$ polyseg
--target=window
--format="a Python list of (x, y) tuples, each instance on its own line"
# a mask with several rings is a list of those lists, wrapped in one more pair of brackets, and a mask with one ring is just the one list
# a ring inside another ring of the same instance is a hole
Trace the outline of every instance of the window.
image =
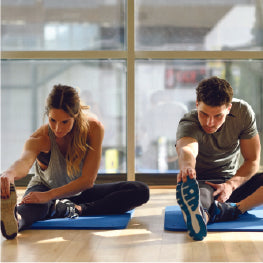
[(18, 51), (22, 50), (26, 51), (69, 50), (123, 50), (126, 48), (124, 39), (125, 17), (125, 0), (98, 0), (94, 1), (90, 0), (78, 0), (74, 1), (64, 0), (45, 0), (41, 1), (35, 0), (24, 0), (20, 1), (14, 0), (1, 0), (2, 10), (2, 50), (7, 51)]
[(144, 0), (136, 0), (136, 50), (172, 50), (170, 51), (183, 50), (191, 51), (198, 50), (215, 51), (230, 50), (262, 50), (262, 41), (261, 37), (262, 33), (262, 13), (260, 13), (262, 6), (261, 1), (239, 0), (219, 1), (221, 0), (210, 1), (196, 0), (177, 1), (169, 0), (160, 1)]
[(212, 76), (217, 76), (225, 79), (229, 81), (234, 91), (234, 97), (246, 100), (253, 108), (256, 114), (257, 124), (262, 140), (263, 122), (263, 96), (262, 75), (258, 73), (263, 71), (263, 62), (259, 60), (200, 60), (158, 60), (153, 61), (145, 60), (138, 60), (136, 63), (136, 83), (135, 87), (136, 115), (136, 172), (141, 173), (159, 174), (168, 173), (177, 173), (179, 169), (177, 159), (177, 154), (175, 148), (176, 131), (178, 123), (182, 116), (187, 112), (195, 108), (195, 103), (196, 97), (195, 90), (200, 80)]
[[(263, 79), (263, 74), (262, 2), (255, 0), (217, 0), (213, 1), (203, 0), (96, 0), (79, 0), (75, 1), (63, 0), (3, 0), (1, 4), (2, 10), (2, 62), (1, 109), (1, 170), (5, 169), (20, 155), (24, 141), (43, 121), (44, 101), (52, 86), (59, 83), (79, 87), (80, 93), (92, 110), (105, 125), (105, 138), (103, 144), (103, 154), (99, 174), (111, 175), (127, 174), (127, 179), (153, 180), (157, 184), (167, 183), (169, 178), (175, 178), (178, 166), (174, 144), (177, 123), (183, 113), (194, 107), (196, 85), (202, 78), (214, 75), (226, 78), (232, 84), (236, 97), (247, 100), (255, 110), (261, 141), (263, 141)], [(263, 158), (261, 158), (261, 168), (263, 171)]]
[[(125, 61), (117, 60), (112, 61), (108, 60), (33, 60), (28, 61), (24, 60), (4, 60), (2, 64), (2, 133), (1, 137), (2, 155), (2, 169), (6, 169), (14, 160), (20, 156), (23, 145), (28, 136), (39, 127), (48, 119), (44, 118), (45, 100), (53, 86), (60, 83), (70, 85), (79, 89), (80, 96), (84, 103), (90, 106), (91, 113), (103, 123), (105, 127), (105, 131), (103, 147), (103, 153), (100, 170), (101, 173), (126, 173), (126, 69), (126, 65)], [(15, 71), (15, 77), (11, 76)]]

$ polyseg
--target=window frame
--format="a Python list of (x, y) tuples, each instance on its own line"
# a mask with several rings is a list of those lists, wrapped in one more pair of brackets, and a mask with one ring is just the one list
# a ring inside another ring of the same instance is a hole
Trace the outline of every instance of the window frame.
[(127, 181), (134, 181), (136, 176), (135, 171), (135, 64), (136, 60), (150, 60), (159, 59), (163, 60), (165, 59), (170, 60), (185, 59), (189, 60), (193, 59), (210, 60), (263, 60), (263, 51), (136, 51), (135, 48), (135, 0), (129, 0), (126, 4), (126, 27), (127, 25), (125, 40), (126, 38), (127, 48), (125, 51), (113, 51), (109, 50), (99, 51), (1, 51), (1, 60), (28, 60), (35, 59), (39, 60), (44, 59), (82, 59), (86, 60), (93, 59), (108, 59), (112, 60), (119, 59), (126, 60), (127, 70), (127, 141)]

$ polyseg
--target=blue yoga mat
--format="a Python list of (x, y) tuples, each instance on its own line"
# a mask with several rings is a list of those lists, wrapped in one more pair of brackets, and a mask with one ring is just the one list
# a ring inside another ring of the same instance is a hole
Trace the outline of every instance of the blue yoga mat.
[[(248, 211), (235, 220), (234, 221), (220, 222), (209, 224), (207, 226), (207, 231), (232, 231), (230, 232), (239, 231), (244, 231), (259, 232), (263, 231), (263, 205)], [(165, 209), (165, 216), (164, 229), (171, 231), (185, 231), (187, 230), (180, 207), (178, 206), (167, 206)]]
[(30, 229), (98, 229), (125, 229), (127, 226), (133, 214), (134, 209), (123, 214), (110, 215), (88, 216), (82, 216), (74, 219), (66, 218), (61, 218), (51, 219), (40, 221), (35, 222)]

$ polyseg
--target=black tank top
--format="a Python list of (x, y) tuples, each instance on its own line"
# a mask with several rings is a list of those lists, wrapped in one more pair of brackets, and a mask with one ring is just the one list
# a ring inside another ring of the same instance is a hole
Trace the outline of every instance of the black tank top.
[(48, 166), (50, 159), (51, 155), (51, 151), (47, 152), (49, 153), (40, 152), (38, 156), (37, 157), (38, 160), (45, 165)]

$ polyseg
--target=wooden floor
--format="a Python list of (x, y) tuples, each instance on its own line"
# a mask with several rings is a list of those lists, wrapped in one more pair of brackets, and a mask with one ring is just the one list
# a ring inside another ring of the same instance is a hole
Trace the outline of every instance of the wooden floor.
[[(110, 262), (218, 262), (263, 262), (263, 232), (244, 232), (240, 233), (222, 232), (210, 232), (204, 241), (193, 241), (187, 236), (186, 232), (170, 232), (164, 230), (164, 206), (176, 204), (175, 193), (175, 189), (151, 189), (151, 197), (149, 202), (141, 207), (135, 209), (135, 212), (127, 228), (123, 230), (109, 230), (105, 231), (89, 230), (28, 230), (18, 234), (15, 240), (5, 240), (2, 236), (1, 241), (1, 262)], [(21, 190), (18, 190), (19, 196), (21, 196)]]

